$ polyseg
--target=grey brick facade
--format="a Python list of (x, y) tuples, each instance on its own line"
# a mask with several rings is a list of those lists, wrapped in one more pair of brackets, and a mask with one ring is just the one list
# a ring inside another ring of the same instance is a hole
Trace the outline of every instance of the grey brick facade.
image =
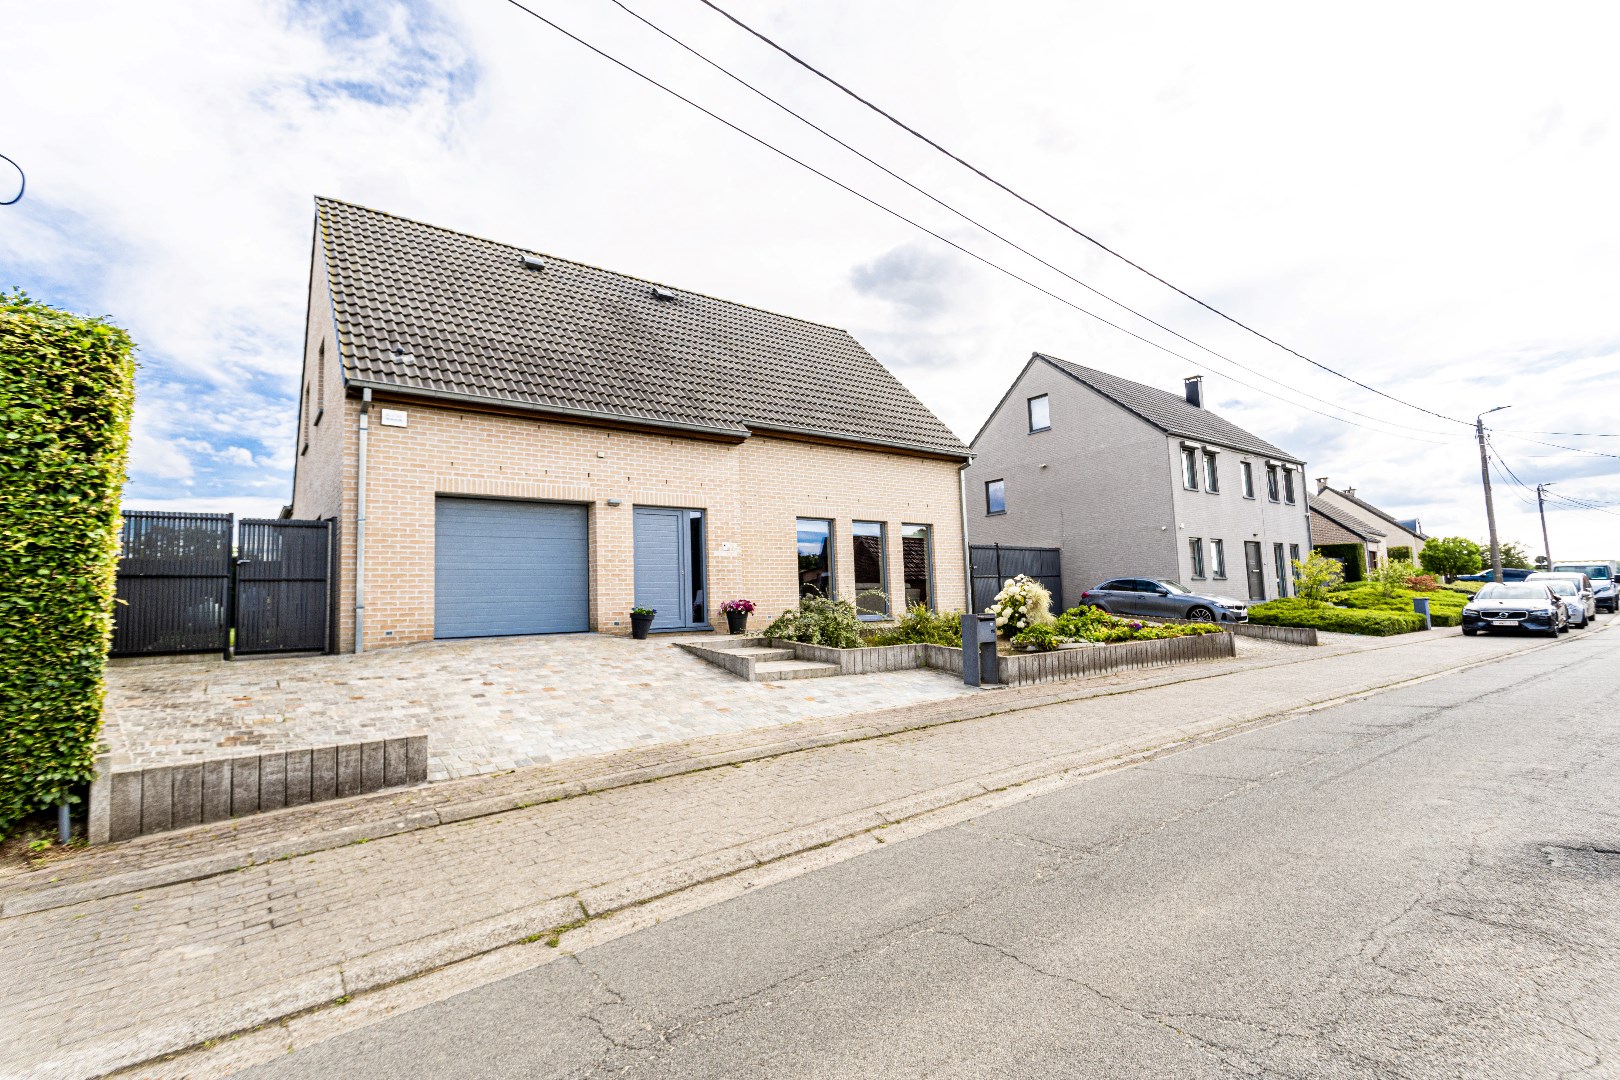
[[(966, 475), (969, 541), (1061, 548), (1064, 596), (1071, 601), (1106, 578), (1125, 575), (1175, 578), (1193, 588), (1240, 597), (1249, 596), (1244, 563), (1246, 542), (1260, 544), (1264, 599), (1277, 598), (1279, 571), (1275, 545), (1283, 545), (1282, 576), (1292, 592), (1289, 560), (1310, 550), (1310, 535), (1304, 462), (1281, 453), (1258, 452), (1265, 443), (1247, 435), (1243, 450), (1209, 438), (1211, 428), (1231, 428), (1212, 414), (1177, 414), (1195, 408), (1180, 399), (1178, 411), (1162, 392), (1127, 383), (1147, 399), (1159, 421), (1152, 421), (1079, 378), (1061, 362), (1035, 354), (972, 442), (975, 458)], [(1050, 427), (1031, 432), (1028, 401), (1042, 394), (1049, 398)], [(1198, 448), (1198, 489), (1189, 491), (1182, 478), (1182, 447)], [(1007, 510), (999, 515), (987, 513), (986, 483), (1003, 480)], [(1219, 491), (1206, 491), (1203, 451), (1214, 451)], [(1204, 576), (1195, 575), (1189, 540), (1203, 541)], [(1279, 468), (1279, 500), (1268, 498), (1267, 463)], [(1246, 461), (1253, 471), (1254, 497), (1243, 495), (1241, 465)], [(1226, 575), (1215, 574), (1214, 540), (1223, 541)], [(1287, 502), (1283, 469), (1293, 472), (1293, 503)]]

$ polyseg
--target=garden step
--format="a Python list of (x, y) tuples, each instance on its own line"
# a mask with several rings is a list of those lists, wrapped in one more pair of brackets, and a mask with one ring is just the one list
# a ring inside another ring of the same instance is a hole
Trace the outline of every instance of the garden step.
[(795, 659), (796, 655), (792, 649), (761, 646), (751, 646), (727, 651), (738, 655), (752, 658), (758, 662), (789, 660)]
[(755, 681), (780, 681), (792, 679), (812, 678), (838, 675), (841, 671), (836, 664), (791, 660), (757, 663), (754, 669)]

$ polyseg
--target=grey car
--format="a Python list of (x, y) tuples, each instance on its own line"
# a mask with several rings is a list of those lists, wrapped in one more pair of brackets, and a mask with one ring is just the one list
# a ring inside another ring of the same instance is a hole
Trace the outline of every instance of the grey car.
[(1196, 593), (1174, 580), (1145, 578), (1114, 578), (1082, 593), (1078, 602), (1083, 606), (1093, 606), (1113, 614), (1182, 619), (1203, 622), (1248, 621), (1248, 602), (1229, 597)]

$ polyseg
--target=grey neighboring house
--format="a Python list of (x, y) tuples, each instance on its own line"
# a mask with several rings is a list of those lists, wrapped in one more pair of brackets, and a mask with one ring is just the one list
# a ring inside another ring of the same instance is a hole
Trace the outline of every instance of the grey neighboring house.
[(1082, 591), (1115, 576), (1172, 578), (1200, 591), (1259, 601), (1293, 594), (1292, 562), (1308, 552), (1311, 541), (1303, 461), (1202, 407), (1202, 377), (1188, 378), (1181, 396), (1035, 352), (973, 441), (974, 460), (966, 471), (968, 531), (971, 543), (1061, 548), (1064, 599), (1072, 605)]

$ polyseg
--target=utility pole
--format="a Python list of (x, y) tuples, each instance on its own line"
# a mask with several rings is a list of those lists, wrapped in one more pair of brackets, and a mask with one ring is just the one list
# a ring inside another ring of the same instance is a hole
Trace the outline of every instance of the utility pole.
[(1544, 544), (1544, 552), (1547, 562), (1547, 570), (1551, 570), (1553, 566), (1551, 557), (1550, 544), (1545, 516), (1544, 497), (1545, 489), (1551, 485), (1543, 484), (1537, 484), (1537, 495), (1538, 511), (1540, 515)]
[(1483, 416), (1512, 406), (1499, 406), (1476, 416), (1476, 433), (1478, 445), (1489, 533), (1492, 574), (1492, 580), (1499, 583), (1503, 581), (1500, 550), (1493, 507)]

